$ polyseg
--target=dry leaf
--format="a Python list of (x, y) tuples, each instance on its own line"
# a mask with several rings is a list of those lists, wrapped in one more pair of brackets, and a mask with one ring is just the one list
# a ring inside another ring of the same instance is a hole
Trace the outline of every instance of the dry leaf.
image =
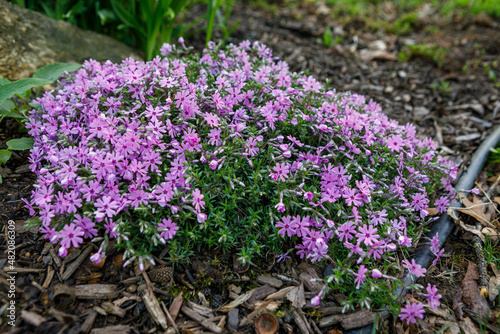
[(493, 199), (496, 203), (500, 204), (500, 196), (497, 196), (493, 197)]
[(427, 208), (427, 210), (429, 214), (429, 215), (434, 216), (438, 214), (437, 209), (435, 208)]
[(287, 295), (291, 290), (295, 288), (294, 286), (288, 286), (290, 287), (286, 287), (276, 292), (271, 294), (264, 299), (266, 300), (274, 300), (281, 299)]
[(459, 195), (465, 208), (457, 208), (457, 210), (468, 215), (473, 217), (481, 223), (491, 225), (490, 222), (491, 218), (491, 214), (490, 210), (483, 212), (483, 210), (488, 204), (484, 202), (476, 196), (473, 196), (473, 201), (471, 202), (463, 193), (459, 193)]
[(234, 300), (230, 303), (222, 307), (219, 311), (222, 312), (228, 312), (235, 307), (236, 307), (248, 300), (253, 294), (255, 290), (256, 289), (253, 289), (243, 294), (236, 299)]
[(487, 301), (481, 296), (479, 288), (476, 280), (479, 279), (479, 274), (478, 269), (476, 264), (470, 261), (467, 272), (461, 284), (462, 288), (462, 300), (467, 306), (467, 308), (475, 314), (480, 314), (481, 318), (485, 318), (487, 314), (491, 314)]
[(467, 225), (461, 220), (459, 220), (459, 226), (464, 229), (464, 230), (474, 234), (475, 235), (476, 235), (480, 238), (483, 243), (485, 243), (485, 238), (483, 234), (477, 229), (473, 226)]
[(292, 305), (296, 308), (300, 308), (300, 309), (306, 304), (306, 300), (305, 300), (303, 283), (302, 282), (299, 286), (295, 287), (286, 294), (287, 299), (292, 302)]
[(493, 241), (497, 240), (498, 238), (498, 233), (493, 229), (489, 227), (484, 227), (481, 232), (486, 235)]

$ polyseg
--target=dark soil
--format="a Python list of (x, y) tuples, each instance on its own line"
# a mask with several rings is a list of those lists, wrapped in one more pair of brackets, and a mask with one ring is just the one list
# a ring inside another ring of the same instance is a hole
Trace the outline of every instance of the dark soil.
[[(237, 4), (233, 10), (232, 21), (241, 21), (228, 42), (237, 43), (247, 39), (260, 41), (270, 47), (275, 55), (288, 62), (291, 71), (306, 71), (323, 81), (327, 79), (336, 90), (358, 92), (380, 103), (385, 113), (402, 123), (414, 123), (422, 137), (428, 136), (438, 143), (441, 151), (460, 165), (459, 176), (466, 167), (474, 151), (482, 141), (500, 122), (497, 116), (500, 106), (499, 88), (487, 66), (500, 78), (500, 22), (486, 16), (443, 18), (431, 11), (416, 21), (410, 34), (401, 36), (373, 30), (368, 19), (354, 17), (342, 20), (342, 25), (329, 15), (330, 8), (321, 3), (302, 2), (289, 7), (278, 5), (273, 9)], [(161, 333), (161, 327), (154, 323), (141, 298), (145, 283), (141, 276), (137, 279), (132, 269), (122, 269), (119, 254), (109, 254), (103, 268), (96, 267), (87, 260), (68, 278), (63, 280), (62, 275), (71, 263), (51, 254), (45, 240), (24, 228), (22, 223), (30, 217), (21, 199), (29, 196), (35, 179), (28, 167), (28, 152), (16, 152), (6, 166), (0, 167), (4, 182), (0, 188), (0, 215), (4, 233), (8, 220), (16, 221), (16, 265), (26, 270), (16, 276), (17, 327), (7, 326), (5, 308), (0, 308), (3, 319), (0, 323), (0, 332), (23, 333), (78, 333), (83, 326), (86, 332), (100, 333), (99, 328), (108, 327), (101, 333), (113, 333), (113, 329), (123, 332), (145, 333), (156, 327)], [(279, 273), (292, 278), (306, 270), (293, 262), (286, 272), (270, 258), (245, 272), (234, 263), (232, 254), (217, 254), (198, 254), (190, 264), (176, 266), (172, 286), (155, 283), (155, 293), (168, 307), (174, 294), (184, 291), (184, 297), (201, 303), (198, 293), (202, 289), (211, 308), (217, 309), (220, 303), (231, 301), (227, 289), (230, 283), (243, 288), (242, 293), (258, 285), (254, 278), (263, 273)], [(443, 314), (428, 315), (424, 320), (411, 328), (411, 332), (436, 332), (451, 322), (450, 330), (469, 325), (479, 329), (478, 323), (467, 312), (457, 311), (463, 304), (456, 292), (467, 271), (468, 261), (477, 262), (469, 237), (457, 228), (445, 245), (446, 252), (436, 267), (430, 268), (426, 282), (437, 284), (443, 297)], [(87, 285), (92, 283), (114, 284), (119, 296), (110, 296), (104, 300), (75, 298), (71, 293), (60, 293), (61, 286)], [(432, 44), (449, 50), (440, 64), (427, 55), (414, 53), (407, 61), (397, 61), (398, 52), (407, 50), (410, 44)], [(15, 122), (6, 118), (0, 125), (0, 148), (4, 148), (7, 140), (21, 136)], [(6, 295), (8, 264), (0, 259), (0, 297), (4, 303), (10, 300)], [(122, 318), (105, 310), (102, 302), (113, 301), (123, 297), (130, 297), (118, 306), (127, 311)], [(407, 326), (396, 319), (385, 322), (384, 331), (403, 333)], [(321, 42), (328, 25), (332, 30), (334, 39), (340, 36), (339, 43), (326, 48)], [(282, 318), (281, 331), (300, 332), (291, 315)], [(304, 310), (313, 327), (322, 317), (305, 306)], [(180, 330), (196, 327), (196, 322), (186, 323), (185, 317), (176, 319)], [(191, 37), (189, 44), (201, 50), (205, 36)], [(402, 14), (387, 6), (387, 12), (379, 13), (390, 20)], [(498, 305), (490, 304), (493, 314), (491, 325), (498, 327)], [(339, 324), (320, 329), (325, 333), (341, 333)], [(240, 319), (252, 312), (250, 308), (240, 307)], [(213, 313), (216, 324), (225, 313)], [(252, 325), (238, 330), (253, 333)], [(6, 249), (6, 238), (0, 241), (0, 247)], [(306, 290), (306, 299), (315, 294)], [(46, 277), (55, 269), (53, 277)]]

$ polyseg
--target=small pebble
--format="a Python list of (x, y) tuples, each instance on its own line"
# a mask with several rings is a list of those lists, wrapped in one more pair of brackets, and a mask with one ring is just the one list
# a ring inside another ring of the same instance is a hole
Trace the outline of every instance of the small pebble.
[(228, 313), (228, 325), (232, 328), (236, 330), (238, 329), (239, 323), (239, 317), (238, 319), (239, 313), (239, 309), (237, 308), (232, 308)]

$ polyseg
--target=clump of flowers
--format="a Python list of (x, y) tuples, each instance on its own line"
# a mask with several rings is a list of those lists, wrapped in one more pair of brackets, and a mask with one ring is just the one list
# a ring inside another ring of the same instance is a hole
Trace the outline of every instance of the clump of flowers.
[[(311, 76), (290, 72), (286, 63), (275, 58), (265, 44), (245, 42), (220, 50), (212, 43), (201, 55), (181, 56), (191, 52), (188, 48), (177, 49), (172, 44), (162, 47), (162, 56), (147, 62), (128, 59), (119, 64), (87, 61), (81, 69), (63, 80), (60, 87), (38, 99), (39, 108), (32, 110), (27, 128), (36, 141), (29, 161), (38, 178), (28, 207), (38, 207), (42, 234), (59, 247), (59, 255), (66, 255), (70, 247), (78, 247), (85, 239), (101, 242), (101, 247), (91, 260), (99, 262), (112, 238), (123, 250), (127, 262), (154, 262), (151, 253), (162, 244), (169, 244), (171, 260), (179, 260), (195, 247), (217, 247), (223, 250), (238, 249), (242, 262), (273, 250), (284, 262), (288, 248), (295, 247), (297, 256), (314, 262), (328, 258), (336, 264), (327, 289), (349, 291), (346, 308), (358, 304), (367, 307), (387, 305), (391, 290), (400, 282), (394, 277), (400, 269), (394, 260), (415, 242), (412, 238), (428, 219), (428, 209), (431, 203), (443, 212), (454, 192), (450, 184), (457, 170), (436, 152), (436, 145), (429, 139), (418, 139), (413, 124), (402, 126), (382, 113), (377, 103), (357, 94), (337, 92), (324, 86)], [(401, 317), (413, 322), (421, 313), (421, 305), (409, 304)], [(425, 269), (405, 259), (400, 265), (418, 276), (425, 276)], [(439, 304), (437, 292), (430, 286), (426, 295), (432, 308)], [(372, 299), (377, 290), (387, 299)], [(435, 239), (432, 244), (434, 253), (439, 253)], [(444, 189), (444, 195), (436, 196), (437, 189)], [(324, 291), (313, 301), (319, 303)]]

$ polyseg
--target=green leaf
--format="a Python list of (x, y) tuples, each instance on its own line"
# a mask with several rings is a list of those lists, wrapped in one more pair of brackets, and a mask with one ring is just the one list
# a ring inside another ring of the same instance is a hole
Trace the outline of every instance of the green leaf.
[(14, 139), (7, 141), (7, 146), (9, 150), (27, 150), (33, 148), (34, 140), (33, 138), (25, 137), (18, 139)]
[(10, 81), (4, 78), (0, 77), (0, 85), (4, 85), (5, 84), (10, 83)]
[(120, 20), (128, 26), (134, 28), (144, 36), (146, 36), (146, 34), (143, 27), (142, 26), (136, 19), (119, 1), (115, 0), (111, 0), (111, 2), (113, 9), (115, 13), (120, 19)]
[(81, 66), (81, 64), (73, 63), (54, 63), (43, 67), (39, 69), (33, 74), (33, 78), (37, 78), (49, 80), (52, 82), (58, 79), (66, 72), (70, 73), (78, 70)]
[(24, 94), (28, 90), (34, 87), (47, 85), (53, 82), (45, 79), (37, 78), (28, 78), (22, 79), (17, 81), (5, 84), (0, 86), (0, 104), (3, 104), (7, 99), (12, 97), (17, 94)]
[(10, 158), (12, 154), (9, 150), (3, 149), (1, 150), (0, 151), (0, 162), (1, 164), (5, 164)]

